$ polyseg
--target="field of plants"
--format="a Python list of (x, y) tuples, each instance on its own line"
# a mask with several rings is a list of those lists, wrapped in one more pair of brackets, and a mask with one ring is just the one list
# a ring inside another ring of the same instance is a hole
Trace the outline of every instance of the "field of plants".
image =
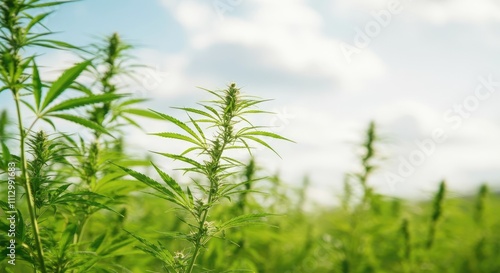
[[(282, 136), (254, 121), (255, 116), (274, 115), (266, 110), (266, 98), (257, 98), (230, 82), (224, 90), (203, 90), (207, 99), (194, 108), (177, 105), (161, 111), (144, 107), (145, 99), (137, 97), (116, 79), (134, 78), (136, 70), (142, 67), (132, 57), (134, 48), (115, 33), (82, 47), (52, 39), (53, 32), (43, 27), (44, 20), (50, 13), (47, 8), (63, 5), (67, 1), (3, 0), (0, 5), (0, 98), (6, 107), (0, 111), (0, 253), (0, 271), (9, 273), (152, 272), (192, 273), (198, 272), (318, 273), (399, 272), (480, 272), (489, 273), (500, 272), (500, 195), (485, 184), (466, 197), (458, 197), (447, 189), (446, 181), (441, 181), (428, 201), (411, 201), (379, 194), (371, 185), (370, 180), (377, 171), (380, 145), (376, 122), (368, 124), (365, 134), (359, 137), (359, 170), (352, 172), (346, 170), (343, 193), (331, 193), (332, 198), (340, 197), (340, 206), (309, 205), (306, 193), (311, 182), (306, 178), (301, 186), (293, 187), (277, 175), (265, 176), (265, 167), (251, 156), (254, 148), (263, 147), (278, 155), (272, 144), (280, 141), (294, 147), (294, 136)], [(154, 120), (160, 128), (176, 128), (171, 130), (144, 133), (144, 137), (163, 140), (171, 149), (131, 154), (126, 132), (132, 127), (140, 127), (143, 119)], [(40, 63), (40, 52), (60, 50), (69, 51), (82, 60), (61, 72), (53, 81), (45, 80), (41, 68), (51, 64)], [(154, 159), (159, 158), (182, 165), (172, 172)], [(179, 146), (186, 147), (183, 152), (175, 152)], [(69, 122), (76, 127), (64, 127)]]

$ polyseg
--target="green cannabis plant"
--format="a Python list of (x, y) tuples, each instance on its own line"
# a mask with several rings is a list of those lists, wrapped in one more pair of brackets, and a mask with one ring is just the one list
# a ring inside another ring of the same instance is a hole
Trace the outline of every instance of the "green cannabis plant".
[[(62, 41), (48, 39), (53, 33), (44, 26), (43, 22), (58, 6), (72, 1), (9, 0), (0, 2), (0, 93), (11, 91), (16, 117), (12, 123), (17, 126), (17, 133), (7, 132), (7, 115), (2, 113), (2, 154), (2, 170), (7, 171), (8, 164), (16, 164), (21, 174), (16, 186), (18, 198), (26, 203), (18, 203), (16, 239), (16, 250), (19, 260), (27, 262), (19, 266), (21, 271), (30, 268), (36, 272), (82, 272), (113, 267), (108, 255), (97, 255), (89, 259), (88, 254), (98, 252), (111, 254), (115, 250), (121, 249), (119, 243), (126, 242), (124, 233), (114, 239), (107, 235), (85, 232), (92, 225), (87, 222), (98, 212), (104, 210), (122, 215), (110, 207), (120, 205), (118, 196), (122, 198), (138, 187), (128, 187), (119, 191), (110, 190), (110, 185), (122, 180), (123, 174), (114, 166), (105, 162), (124, 157), (120, 141), (112, 135), (118, 135), (116, 128), (129, 124), (136, 124), (130, 115), (141, 115), (141, 111), (134, 111), (131, 106), (144, 100), (129, 99), (117, 84), (116, 78), (129, 72), (124, 66), (133, 67), (128, 61), (128, 51), (133, 47), (121, 41), (118, 35), (114, 34), (103, 43), (93, 45), (90, 50), (84, 50)], [(48, 50), (70, 50), (82, 56), (88, 55), (80, 62), (65, 70), (52, 82), (44, 81), (37, 62), (39, 49)], [(92, 131), (95, 139), (87, 144), (80, 134), (72, 134), (61, 130), (57, 119), (68, 121)], [(95, 77), (89, 85), (79, 82), (82, 75), (93, 72)], [(48, 124), (53, 131), (40, 130), (42, 123)], [(6, 203), (2, 202), (2, 208), (7, 211)], [(8, 240), (2, 233), (1, 241)], [(108, 266), (101, 262), (107, 258)], [(104, 73), (96, 68), (104, 67)], [(103, 140), (102, 135), (109, 136)]]
[[(174, 204), (191, 218), (185, 220), (190, 229), (186, 233), (172, 233), (172, 238), (186, 240), (190, 246), (186, 251), (180, 250), (173, 252), (165, 248), (160, 244), (153, 244), (137, 235), (133, 235), (144, 245), (140, 247), (162, 261), (167, 272), (191, 273), (197, 268), (198, 273), (204, 266), (196, 263), (198, 257), (211, 238), (221, 236), (228, 229), (258, 222), (269, 214), (263, 213), (242, 214), (223, 222), (212, 218), (210, 214), (214, 207), (218, 205), (225, 199), (229, 200), (250, 190), (241, 187), (252, 182), (252, 177), (245, 181), (239, 182), (234, 179), (240, 168), (245, 166), (242, 162), (227, 155), (228, 151), (236, 149), (246, 149), (251, 155), (252, 143), (256, 143), (276, 151), (261, 137), (265, 137), (289, 141), (288, 139), (274, 133), (262, 130), (262, 126), (255, 126), (246, 118), (249, 114), (267, 113), (254, 107), (265, 101), (246, 96), (232, 83), (225, 90), (219, 91), (206, 90), (215, 98), (205, 103), (200, 103), (201, 109), (189, 108), (179, 108), (188, 114), (189, 122), (183, 122), (169, 115), (154, 111), (153, 112), (164, 120), (177, 126), (182, 132), (160, 132), (152, 134), (167, 139), (178, 140), (189, 143), (190, 147), (178, 154), (155, 152), (170, 159), (181, 161), (187, 165), (182, 170), (186, 173), (200, 174), (205, 179), (205, 183), (194, 180), (194, 184), (183, 189), (179, 183), (157, 166), (153, 165), (164, 184), (131, 169), (122, 167), (130, 175), (157, 191), (156, 196)], [(203, 124), (208, 125), (202, 129)]]

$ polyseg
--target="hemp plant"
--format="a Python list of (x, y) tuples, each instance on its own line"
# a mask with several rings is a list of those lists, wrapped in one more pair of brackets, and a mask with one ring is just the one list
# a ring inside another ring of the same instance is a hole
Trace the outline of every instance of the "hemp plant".
[[(379, 148), (380, 137), (378, 133), (376, 123), (371, 121), (366, 129), (362, 143), (359, 145), (360, 151), (358, 158), (360, 165), (360, 169), (356, 172), (350, 173), (345, 176), (344, 183), (344, 194), (341, 201), (342, 207), (348, 218), (348, 224), (344, 227), (338, 228), (337, 232), (340, 234), (344, 256), (339, 266), (342, 268), (342, 272), (349, 272), (366, 269), (373, 270), (375, 262), (374, 263), (373, 246), (361, 235), (368, 232), (373, 228), (375, 216), (380, 214), (380, 202), (381, 196), (375, 192), (369, 181), (372, 177), (377, 169), (377, 165), (382, 158)], [(358, 193), (357, 189), (362, 191)], [(334, 233), (333, 236), (339, 236)], [(361, 260), (364, 262), (356, 262)]]
[(228, 151), (238, 149), (246, 149), (251, 155), (252, 143), (260, 144), (275, 152), (273, 148), (262, 137), (291, 141), (273, 132), (264, 131), (262, 126), (254, 126), (247, 118), (248, 114), (267, 113), (254, 107), (259, 104), (266, 101), (243, 95), (233, 82), (225, 90), (217, 91), (206, 90), (216, 99), (203, 103), (199, 103), (201, 109), (189, 108), (177, 108), (186, 112), (189, 118), (188, 122), (183, 122), (169, 115), (158, 112), (152, 110), (158, 117), (177, 126), (184, 133), (170, 132), (161, 132), (151, 134), (159, 137), (187, 142), (191, 145), (181, 153), (177, 154), (160, 152), (155, 153), (184, 163), (188, 166), (181, 169), (186, 173), (194, 173), (204, 177), (204, 183), (194, 179), (194, 184), (183, 189), (181, 185), (169, 175), (153, 163), (152, 164), (164, 183), (159, 182), (145, 175), (125, 167), (120, 167), (127, 173), (156, 191), (154, 195), (174, 204), (183, 212), (189, 216), (185, 221), (190, 231), (184, 233), (176, 232), (171, 233), (171, 238), (187, 241), (190, 246), (185, 254), (182, 250), (173, 252), (167, 249), (160, 243), (152, 243), (141, 237), (133, 234), (142, 244), (141, 249), (159, 259), (163, 262), (164, 269), (168, 272), (189, 273), (203, 266), (197, 264), (197, 259), (211, 238), (222, 236), (227, 229), (259, 222), (270, 214), (264, 213), (243, 214), (226, 221), (218, 221), (210, 216), (211, 210), (225, 199), (231, 200), (232, 196), (241, 196), (242, 192), (246, 191), (244, 185), (252, 181), (237, 182), (236, 178), (244, 165), (241, 161), (228, 155)]
[[(44, 273), (48, 271), (37, 211), (37, 206), (44, 205), (44, 200), (36, 199), (44, 195), (42, 189), (47, 183), (35, 180), (42, 177), (33, 177), (33, 174), (40, 174), (39, 170), (29, 170), (37, 166), (41, 168), (45, 166), (35, 164), (29, 160), (30, 152), (41, 147), (36, 143), (31, 142), (30, 147), (26, 147), (30, 136), (40, 139), (46, 139), (43, 133), (35, 134), (34, 130), (40, 121), (46, 122), (56, 130), (54, 119), (66, 120), (105, 134), (109, 134), (107, 130), (99, 124), (80, 115), (68, 112), (76, 108), (84, 107), (98, 103), (105, 103), (122, 97), (115, 94), (87, 94), (83, 96), (75, 97), (72, 91), (78, 78), (91, 65), (91, 60), (85, 60), (62, 72), (60, 76), (53, 82), (47, 82), (43, 81), (36, 62), (37, 54), (27, 55), (29, 51), (41, 47), (47, 49), (76, 49), (76, 47), (62, 41), (52, 40), (46, 38), (53, 33), (43, 25), (43, 20), (53, 12), (44, 10), (48, 7), (52, 8), (71, 1), (11, 0), (5, 0), (0, 3), (0, 92), (11, 91), (16, 115), (18, 148), (19, 156), (13, 156), (7, 146), (2, 145), (2, 158), (10, 157), (18, 159), (21, 175), (20, 179), (23, 195), (26, 200), (26, 207), (29, 218), (32, 242), (22, 242), (20, 248), (24, 248), (21, 252), (26, 251), (35, 271)], [(31, 111), (34, 115), (34, 119), (25, 124), (26, 120), (25, 110)], [(59, 190), (64, 191), (69, 187), (67, 185)], [(34, 28), (41, 25), (43, 28)]]
[(443, 210), (443, 205), (446, 193), (446, 183), (444, 180), (440, 182), (438, 191), (436, 193), (433, 199), (432, 206), (433, 210), (429, 225), (428, 235), (426, 243), (426, 249), (430, 249), (433, 247), (436, 235), (436, 230), (438, 222), (442, 218)]

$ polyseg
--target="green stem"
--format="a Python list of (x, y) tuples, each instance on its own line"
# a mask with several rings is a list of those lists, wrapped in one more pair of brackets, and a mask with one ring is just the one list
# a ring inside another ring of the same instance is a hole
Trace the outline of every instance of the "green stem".
[(223, 128), (219, 132), (211, 152), (209, 153), (211, 156), (211, 162), (207, 164), (207, 176), (210, 182), (210, 186), (207, 203), (207, 207), (203, 210), (199, 224), (198, 229), (194, 252), (192, 256), (186, 273), (192, 273), (195, 262), (199, 254), (204, 239), (204, 226), (215, 195), (218, 193), (218, 188), (219, 180), (218, 176), (220, 160), (227, 144), (234, 141), (233, 136), (232, 120), (234, 117), (235, 105), (237, 98), (237, 94), (234, 90), (234, 85), (231, 85), (226, 100), (224, 109), (222, 115), (221, 123), (219, 128)]
[[(188, 268), (187, 273), (191, 273), (194, 267), (195, 262), (199, 254), (201, 245), (202, 238), (201, 237), (201, 233), (204, 227), (204, 224), (206, 220), (208, 213), (208, 207), (203, 213), (202, 218), (199, 224), (198, 231), (198, 238), (196, 242), (195, 249), (189, 265)], [(209, 198), (208, 203), (210, 203), (212, 195), (211, 191), (209, 194)]]
[[(199, 223), (198, 230), (198, 237), (196, 242), (194, 251), (186, 273), (192, 273), (194, 266), (196, 260), (199, 254), (202, 243), (202, 235), (207, 216), (209, 211), (211, 202), (212, 202), (214, 193), (216, 193), (215, 185), (219, 182), (216, 179), (216, 171), (212, 171), (208, 174), (209, 178), (211, 177), (215, 177), (211, 180), (210, 187), (207, 204), (207, 208), (203, 211), (201, 219)], [(218, 167), (214, 170), (217, 170), (219, 165), (220, 159), (227, 143), (224, 141), (221, 148), (219, 153), (215, 157), (212, 164)]]
[(25, 140), (26, 136), (23, 127), (22, 122), (19, 93), (19, 90), (12, 90), (13, 92), (16, 107), (18, 123), (20, 135), (20, 156), (22, 168), (21, 167), (22, 176), (24, 179), (24, 184), (27, 196), (27, 200), (29, 213), (35, 241), (35, 245), (38, 256), (38, 260), (40, 264), (40, 269), (42, 273), (47, 273), (44, 260), (43, 248), (39, 230), (38, 223), (36, 217), (34, 196), (33, 194), (27, 169), (28, 168), (25, 153)]
[(212, 201), (214, 192), (214, 187), (215, 181), (211, 181), (211, 184), (208, 197), (207, 205), (208, 207), (204, 210), (202, 214), (201, 221), (199, 222), (198, 231), (198, 237), (195, 246), (194, 252), (189, 265), (188, 268), (187, 273), (192, 273), (192, 271), (194, 267), (195, 262), (199, 254), (201, 245), (202, 245), (202, 235), (204, 227), (204, 224), (208, 215), (208, 212), (210, 208), (210, 204)]

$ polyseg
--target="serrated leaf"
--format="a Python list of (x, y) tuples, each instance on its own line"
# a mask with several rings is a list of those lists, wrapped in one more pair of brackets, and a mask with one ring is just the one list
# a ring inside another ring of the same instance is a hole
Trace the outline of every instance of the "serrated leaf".
[(204, 133), (200, 126), (198, 125), (197, 121), (192, 118), (191, 117), (190, 115), (189, 118), (191, 122), (195, 127), (201, 137), (203, 141), (204, 146), (206, 146), (206, 138)]
[(98, 124), (94, 122), (87, 119), (72, 115), (66, 114), (51, 114), (48, 116), (51, 116), (67, 120), (81, 125), (88, 128), (111, 136), (111, 135), (105, 128)]
[[(105, 245), (96, 253), (100, 256), (111, 257), (115, 255), (121, 255), (119, 254), (121, 253), (116, 253), (119, 249), (123, 248), (123, 247), (131, 245), (134, 239), (133, 238), (125, 239), (124, 238), (120, 236), (121, 237), (115, 237), (111, 243), (111, 244)], [(114, 254), (114, 255), (110, 255), (110, 254)]]
[(265, 213), (258, 213), (254, 214), (247, 214), (238, 216), (231, 219), (220, 225), (218, 229), (223, 230), (236, 227), (245, 226), (252, 224), (263, 224), (262, 219), (263, 217), (267, 217), (273, 214)]
[(278, 139), (284, 140), (292, 142), (295, 142), (291, 140), (287, 138), (286, 138), (274, 133), (265, 131), (250, 131), (252, 132), (247, 132), (240, 135), (243, 135), (248, 136), (246, 135), (255, 136), (263, 136)]
[(186, 157), (174, 154), (166, 153), (154, 152), (154, 153), (167, 157), (177, 160), (179, 160), (187, 163), (190, 164), (199, 169), (203, 169), (204, 168), (203, 165), (202, 165), (196, 161)]
[(201, 147), (201, 144), (197, 141), (193, 139), (190, 137), (180, 134), (176, 133), (165, 132), (161, 133), (152, 133), (149, 135), (154, 135), (159, 136), (164, 138), (168, 138), (181, 140), (195, 144)]
[(180, 155), (181, 156), (183, 156), (195, 150), (203, 150), (202, 148), (198, 147), (193, 147), (189, 148), (183, 151)]
[(212, 107), (207, 105), (201, 104), (199, 104), (211, 112), (216, 116), (217, 116), (218, 120), (222, 119), (221, 118), (218, 112)]
[[(38, 39), (31, 43), (31, 44), (49, 48), (58, 49), (70, 49), (84, 52), (91, 53), (87, 51), (82, 47), (75, 46), (63, 41), (44, 39)], [(48, 35), (52, 33), (47, 33), (47, 35)]]
[(10, 151), (9, 150), (6, 144), (2, 141), (1, 143), (2, 149), (2, 155), (5, 166), (7, 166), (10, 161), (11, 157)]
[(52, 83), (42, 104), (42, 109), (44, 109), (67, 89), (86, 68), (90, 65), (91, 61), (83, 61), (85, 62), (79, 63), (63, 72), (62, 74), (56, 81)]
[(187, 201), (184, 192), (177, 182), (171, 177), (156, 166), (155, 164), (151, 163), (164, 182), (171, 188), (172, 188), (177, 195)]
[(20, 101), (34, 113), (37, 113), (35, 109), (32, 104), (22, 99)]
[(64, 257), (64, 254), (67, 253), (67, 249), (70, 244), (73, 240), (74, 235), (76, 234), (77, 228), (76, 224), (69, 224), (66, 228), (62, 235), (62, 237), (59, 242), (59, 252), (61, 257)]
[(191, 207), (194, 203), (194, 198), (192, 193), (189, 187), (187, 187), (187, 193)]
[[(28, 5), (26, 6), (28, 7), (34, 9), (32, 8), (37, 8), (48, 7), (57, 6), (62, 4), (69, 3), (77, 1), (78, 0), (68, 0), (64, 1), (57, 1), (41, 3), (38, 3), (36, 2), (40, 2), (38, 1), (30, 1)], [(36, 4), (33, 3), (37, 3)]]
[[(249, 135), (244, 135), (239, 137), (244, 138), (252, 140), (260, 144), (274, 152), (277, 155), (281, 158), (281, 156), (266, 142), (256, 137)], [(242, 140), (242, 141), (246, 146), (247, 144), (246, 142)]]
[(106, 236), (106, 233), (103, 233), (95, 239), (93, 241), (90, 245), (90, 249), (96, 252), (101, 245), (104, 240)]
[(184, 123), (177, 119), (171, 116), (152, 110), (151, 111), (155, 113), (162, 118), (173, 123), (193, 137), (199, 142), (201, 143), (202, 141), (196, 133), (188, 126)]
[(155, 119), (163, 120), (164, 119), (153, 113), (151, 111), (140, 109), (124, 109), (120, 112), (127, 113), (139, 116)]
[(146, 247), (137, 247), (139, 248), (145, 252), (150, 254), (164, 262), (170, 265), (171, 264), (173, 263), (173, 257), (169, 251), (165, 249), (162, 245), (158, 243), (158, 245), (150, 242), (147, 240), (126, 230), (125, 231), (144, 245)]
[(91, 104), (99, 103), (108, 102), (115, 100), (123, 96), (120, 95), (112, 94), (101, 94), (99, 95), (94, 95), (86, 97), (82, 97), (69, 99), (62, 102), (52, 107), (44, 112), (45, 114), (53, 112), (61, 111), (84, 106)]
[[(118, 107), (122, 107), (143, 102), (148, 101), (147, 99), (139, 98), (135, 99), (129, 99), (120, 103), (118, 106)], [(147, 111), (149, 112), (151, 111), (145, 110), (143, 111)]]
[(115, 166), (117, 166), (128, 174), (135, 178), (139, 181), (160, 192), (172, 198), (175, 198), (175, 194), (164, 186), (153, 179), (143, 174), (128, 168), (117, 165)]
[(53, 12), (46, 12), (48, 13), (43, 13), (38, 15), (34, 17), (31, 17), (31, 21), (26, 25), (25, 30), (28, 34), (31, 28), (37, 24), (41, 24), (39, 23), (45, 18)]
[(33, 93), (35, 101), (36, 108), (37, 112), (40, 106), (42, 92), (42, 88), (43, 86), (40, 77), (38, 68), (35, 62), (33, 62), (32, 82), (33, 88)]
[(176, 107), (172, 107), (175, 109), (184, 110), (184, 111), (193, 113), (201, 115), (215, 120), (215, 118), (211, 115), (208, 113), (198, 109), (186, 107), (187, 108)]

